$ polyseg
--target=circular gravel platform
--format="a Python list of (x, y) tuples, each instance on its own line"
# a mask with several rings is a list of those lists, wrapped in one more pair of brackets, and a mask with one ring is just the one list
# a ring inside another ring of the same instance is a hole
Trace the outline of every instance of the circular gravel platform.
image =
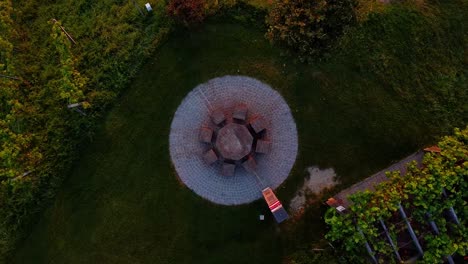
[[(178, 175), (184, 184), (199, 195), (217, 204), (234, 205), (251, 202), (262, 197), (261, 189), (268, 186), (274, 189), (280, 185), (288, 176), (297, 156), (298, 142), (296, 126), (290, 110), (287, 104), (280, 94), (267, 85), (253, 78), (241, 76), (223, 76), (199, 85), (186, 96), (178, 108), (172, 121), (170, 133), (170, 155)], [(232, 113), (239, 104), (246, 105), (251, 116), (261, 116), (267, 123), (267, 137), (271, 144), (269, 153), (257, 155), (255, 159), (257, 163), (256, 170), (258, 177), (249, 173), (243, 167), (237, 167), (234, 176), (226, 176), (221, 174), (221, 164), (209, 165), (203, 160), (203, 155), (210, 147), (199, 141), (200, 128), (213, 126), (209, 115), (215, 111), (223, 111), (227, 118), (232, 118)]]

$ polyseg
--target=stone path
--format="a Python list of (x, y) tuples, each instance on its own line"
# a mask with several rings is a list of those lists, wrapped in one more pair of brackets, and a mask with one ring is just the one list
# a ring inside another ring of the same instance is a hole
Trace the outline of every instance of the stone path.
[(405, 175), (406, 171), (407, 164), (415, 160), (420, 166), (422, 164), (422, 160), (424, 155), (424, 151), (420, 150), (394, 164), (389, 167), (384, 169), (361, 181), (342, 191), (334, 196), (333, 198), (338, 201), (339, 204), (345, 207), (349, 206), (351, 202), (346, 198), (350, 195), (354, 193), (359, 191), (363, 191), (367, 190), (372, 191), (375, 189), (374, 186), (381, 182), (389, 180), (388, 179), (385, 173), (388, 171), (400, 171), (401, 175)]

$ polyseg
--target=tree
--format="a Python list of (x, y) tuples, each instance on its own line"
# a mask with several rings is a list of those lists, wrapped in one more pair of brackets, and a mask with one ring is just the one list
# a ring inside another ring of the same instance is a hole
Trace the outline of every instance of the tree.
[[(34, 145), (35, 135), (21, 128), (19, 124), (25, 119), (27, 115), (24, 103), (20, 91), (20, 78), (14, 79), (4, 78), (0, 78), (0, 181), (6, 185), (5, 181), (19, 176), (27, 171), (32, 170), (42, 157), (38, 150)], [(15, 76), (16, 73), (13, 61), (13, 45), (10, 40), (15, 33), (11, 16), (13, 10), (11, 1), (0, 1), (0, 7), (2, 11), (0, 14), (0, 73), (4, 76)]]
[(204, 0), (171, 0), (168, 5), (167, 10), (168, 14), (181, 23), (185, 26), (189, 26), (200, 23), (204, 20), (205, 16), (205, 4)]
[(72, 54), (70, 41), (62, 30), (60, 21), (52, 20), (52, 28), (51, 37), (54, 45), (59, 55), (61, 65), (60, 70), (61, 75), (59, 80), (50, 81), (49, 85), (56, 85), (60, 87), (60, 98), (67, 100), (67, 103), (74, 103), (78, 102), (84, 98), (83, 90), (87, 82), (87, 78), (82, 76), (75, 67), (75, 59)]
[(356, 19), (354, 10), (355, 0), (292, 0), (288, 1), (277, 1), (267, 17), (268, 31), (266, 35), (269, 40), (275, 42), (285, 45), (298, 54), (302, 60), (306, 60), (317, 55), (331, 46), (334, 40), (341, 36), (346, 27), (354, 23)]

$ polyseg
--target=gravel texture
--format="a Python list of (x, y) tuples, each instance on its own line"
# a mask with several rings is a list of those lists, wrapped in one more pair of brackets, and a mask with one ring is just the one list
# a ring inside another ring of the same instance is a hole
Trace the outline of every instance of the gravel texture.
[[(169, 137), (171, 158), (178, 175), (188, 188), (206, 199), (218, 204), (233, 205), (249, 203), (262, 197), (261, 189), (268, 186), (274, 189), (280, 185), (288, 176), (297, 156), (298, 144), (296, 125), (288, 105), (279, 93), (267, 85), (253, 78), (242, 76), (226, 76), (213, 79), (199, 85), (186, 96), (176, 111), (172, 123)], [(247, 172), (244, 168), (237, 166), (235, 176), (223, 176), (221, 166), (218, 161), (215, 165), (207, 165), (202, 158), (204, 153), (209, 149), (209, 145), (199, 141), (200, 128), (214, 126), (210, 119), (210, 113), (217, 111), (223, 111), (227, 118), (232, 118), (232, 113), (239, 104), (245, 104), (248, 108), (248, 116), (253, 117), (258, 115), (264, 118), (267, 126), (267, 139), (271, 141), (271, 148), (269, 153), (256, 155), (257, 168), (256, 172), (258, 177)]]

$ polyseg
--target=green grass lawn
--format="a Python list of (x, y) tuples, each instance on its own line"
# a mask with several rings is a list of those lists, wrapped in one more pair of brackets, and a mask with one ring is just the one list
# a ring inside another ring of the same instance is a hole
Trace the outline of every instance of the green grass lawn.
[[(299, 134), (299, 156), (291, 175), (278, 191), (279, 197), (287, 204), (306, 174), (306, 167), (315, 165), (334, 168), (345, 187), (433, 141), (436, 136), (450, 128), (452, 124), (434, 129), (427, 120), (436, 118), (420, 108), (407, 103), (409, 99), (388, 88), (376, 78), (353, 69), (350, 61), (348, 65), (335, 61), (313, 65), (295, 64), (265, 40), (261, 30), (236, 24), (210, 23), (192, 32), (178, 31), (149, 60), (107, 116), (89, 146), (83, 147), (81, 159), (77, 162), (54, 202), (38, 221), (31, 234), (18, 248), (11, 263), (281, 263), (282, 258), (302, 242), (319, 240), (325, 231), (321, 218), (309, 214), (307, 225), (301, 224), (289, 231), (273, 222), (262, 200), (249, 205), (230, 207), (214, 205), (197, 196), (179, 182), (170, 162), (168, 146), (168, 135), (172, 116), (184, 96), (198, 84), (215, 77), (231, 74), (247, 75), (264, 81), (280, 92), (289, 104), (296, 120)], [(267, 222), (258, 221), (258, 214), (267, 214)]]

